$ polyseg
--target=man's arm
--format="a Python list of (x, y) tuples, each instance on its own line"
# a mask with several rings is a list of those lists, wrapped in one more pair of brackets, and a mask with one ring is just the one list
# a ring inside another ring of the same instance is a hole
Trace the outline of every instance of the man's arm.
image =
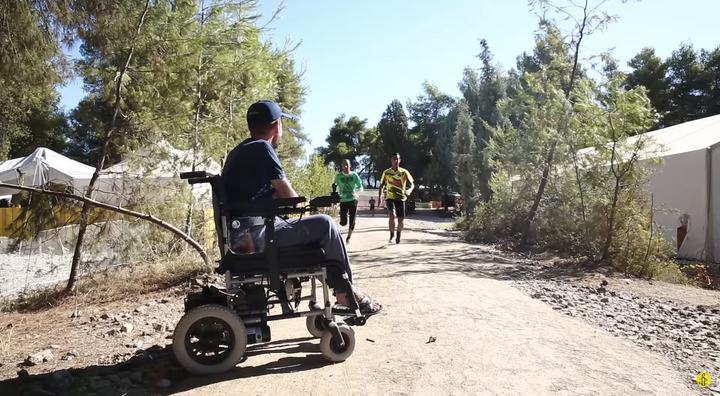
[(273, 194), (273, 198), (285, 198), (298, 197), (298, 195), (287, 178), (282, 167), (275, 151), (269, 144), (265, 145), (266, 151), (262, 156), (260, 161), (264, 162), (262, 168), (266, 174), (267, 178), (275, 189), (275, 193)]
[(287, 178), (283, 178), (279, 179), (271, 180), (271, 183), (274, 187), (276, 191), (274, 198), (285, 198), (298, 197), (298, 195)]
[(378, 202), (380, 202), (382, 197), (382, 193), (383, 187), (385, 184), (386, 177), (386, 173), (384, 171), (381, 176), (380, 185), (378, 191)]
[(408, 186), (406, 190), (407, 191), (407, 195), (410, 195), (412, 191), (414, 188), (414, 180), (411, 174), (406, 170), (405, 172), (406, 178), (406, 180), (408, 184)]

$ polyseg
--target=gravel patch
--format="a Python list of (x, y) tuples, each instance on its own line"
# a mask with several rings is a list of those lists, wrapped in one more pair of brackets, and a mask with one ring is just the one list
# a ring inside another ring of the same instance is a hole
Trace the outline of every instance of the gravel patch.
[[(70, 271), (73, 253), (63, 255), (41, 254), (4, 253), (0, 255), (0, 297), (15, 297), (19, 295), (67, 281)], [(117, 261), (105, 255), (92, 261), (81, 262), (78, 275), (82, 275), (118, 266)]]
[(514, 280), (514, 285), (530, 297), (543, 301), (562, 313), (602, 328), (617, 337), (621, 337), (666, 357), (681, 372), (687, 374), (687, 383), (695, 386), (695, 378), (698, 373), (704, 371), (713, 374), (713, 384), (703, 390), (704, 394), (720, 396), (720, 387), (714, 378), (720, 374), (720, 309), (701, 306), (689, 306), (668, 300), (635, 295), (625, 292), (614, 291), (607, 281), (600, 282), (596, 285), (578, 285), (565, 281), (529, 279), (527, 275), (526, 279)]
[(14, 296), (21, 293), (67, 280), (69, 273), (72, 259), (72, 255), (32, 254), (7, 253), (0, 256), (0, 296), (5, 297)]

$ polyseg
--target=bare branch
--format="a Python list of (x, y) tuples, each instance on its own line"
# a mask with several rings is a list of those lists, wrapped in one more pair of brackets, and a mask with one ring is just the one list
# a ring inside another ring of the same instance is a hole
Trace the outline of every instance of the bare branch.
[(37, 188), (31, 187), (8, 184), (0, 182), (0, 187), (2, 187), (42, 194), (71, 199), (81, 202), (89, 206), (96, 207), (135, 217), (139, 219), (148, 221), (161, 227), (171, 232), (179, 238), (189, 244), (196, 249), (206, 265), (212, 266), (212, 262), (203, 247), (196, 241), (176, 227), (156, 217), (151, 214), (134, 211), (119, 206), (115, 206), (94, 200), (85, 196), (63, 192)]

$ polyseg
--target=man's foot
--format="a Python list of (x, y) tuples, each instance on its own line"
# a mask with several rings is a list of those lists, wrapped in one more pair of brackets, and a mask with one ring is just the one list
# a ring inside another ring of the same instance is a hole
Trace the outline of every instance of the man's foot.
[[(361, 296), (356, 295), (356, 299), (358, 299), (358, 303), (360, 310), (363, 315), (374, 315), (381, 312), (383, 308), (383, 305), (373, 300), (369, 295), (366, 294), (361, 297)], [(349, 303), (346, 301), (346, 298), (339, 298), (336, 305), (332, 309), (333, 313), (339, 315), (350, 315), (354, 313), (349, 307)]]
[(350, 238), (350, 236), (347, 236), (346, 239), (346, 244), (349, 244)]
[(400, 242), (401, 237), (400, 232), (398, 232), (396, 238), (395, 242), (397, 243), (395, 244), (399, 244)]
[(390, 232), (389, 244), (390, 242), (391, 244), (394, 238), (394, 232)]

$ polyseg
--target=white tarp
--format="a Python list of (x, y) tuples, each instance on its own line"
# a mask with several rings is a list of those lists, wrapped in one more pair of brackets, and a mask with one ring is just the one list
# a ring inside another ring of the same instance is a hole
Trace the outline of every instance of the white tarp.
[[(46, 183), (50, 182), (72, 186), (76, 193), (82, 193), (83, 187), (87, 186), (94, 172), (95, 168), (66, 157), (49, 149), (40, 147), (27, 157), (12, 159), (0, 163), (0, 182), (7, 184), (21, 185), (31, 187), (40, 187)], [(8, 195), (17, 194), (19, 190), (10, 188), (0, 187), (0, 195)]]
[[(111, 201), (115, 204), (123, 205), (127, 203), (128, 199), (112, 199), (111, 195), (118, 196), (121, 190), (125, 196), (131, 194), (144, 184), (152, 183), (152, 191), (158, 192), (162, 189), (177, 188), (175, 182), (187, 183), (178, 179), (179, 173), (191, 171), (193, 167), (193, 159), (195, 159), (195, 170), (217, 174), (221, 173), (221, 167), (215, 160), (203, 158), (201, 153), (196, 154), (191, 150), (178, 150), (164, 140), (152, 146), (137, 151), (131, 158), (127, 158), (115, 165), (104, 170), (102, 173), (110, 177), (100, 184), (103, 184), (102, 191), (111, 192), (111, 194), (99, 193), (98, 198), (107, 201)], [(199, 184), (192, 186), (194, 196), (198, 199), (211, 193), (209, 184)], [(150, 198), (146, 194), (144, 198)]]
[[(659, 157), (663, 163), (654, 166), (655, 170), (650, 179), (648, 189), (652, 195), (653, 204), (657, 211), (654, 220), (666, 230), (664, 237), (677, 247), (678, 227), (686, 226), (687, 232), (677, 253), (679, 258), (702, 260), (720, 258), (720, 187), (720, 152), (716, 148), (720, 143), (720, 114), (657, 130), (629, 138), (625, 146), (632, 146), (641, 138), (647, 142), (639, 154), (640, 163), (644, 165), (649, 157)], [(579, 155), (592, 155), (593, 149), (582, 149)]]
[[(191, 150), (185, 151), (175, 149), (166, 142), (162, 141), (152, 147), (137, 151), (136, 155), (102, 171), (94, 189), (92, 198), (100, 202), (122, 206), (134, 200), (133, 196), (141, 182), (155, 190), (177, 188), (175, 183), (182, 182), (178, 178), (179, 173), (192, 170), (193, 154)], [(66, 157), (49, 149), (40, 147), (29, 156), (0, 162), (0, 182), (31, 187), (40, 187), (46, 183), (51, 182), (71, 186), (75, 194), (84, 195), (95, 168)], [(221, 171), (220, 165), (212, 159), (196, 159), (196, 170), (203, 170), (217, 174)], [(193, 185), (193, 194), (198, 198), (211, 192), (208, 184)], [(0, 186), (0, 196), (17, 194), (19, 190)]]

